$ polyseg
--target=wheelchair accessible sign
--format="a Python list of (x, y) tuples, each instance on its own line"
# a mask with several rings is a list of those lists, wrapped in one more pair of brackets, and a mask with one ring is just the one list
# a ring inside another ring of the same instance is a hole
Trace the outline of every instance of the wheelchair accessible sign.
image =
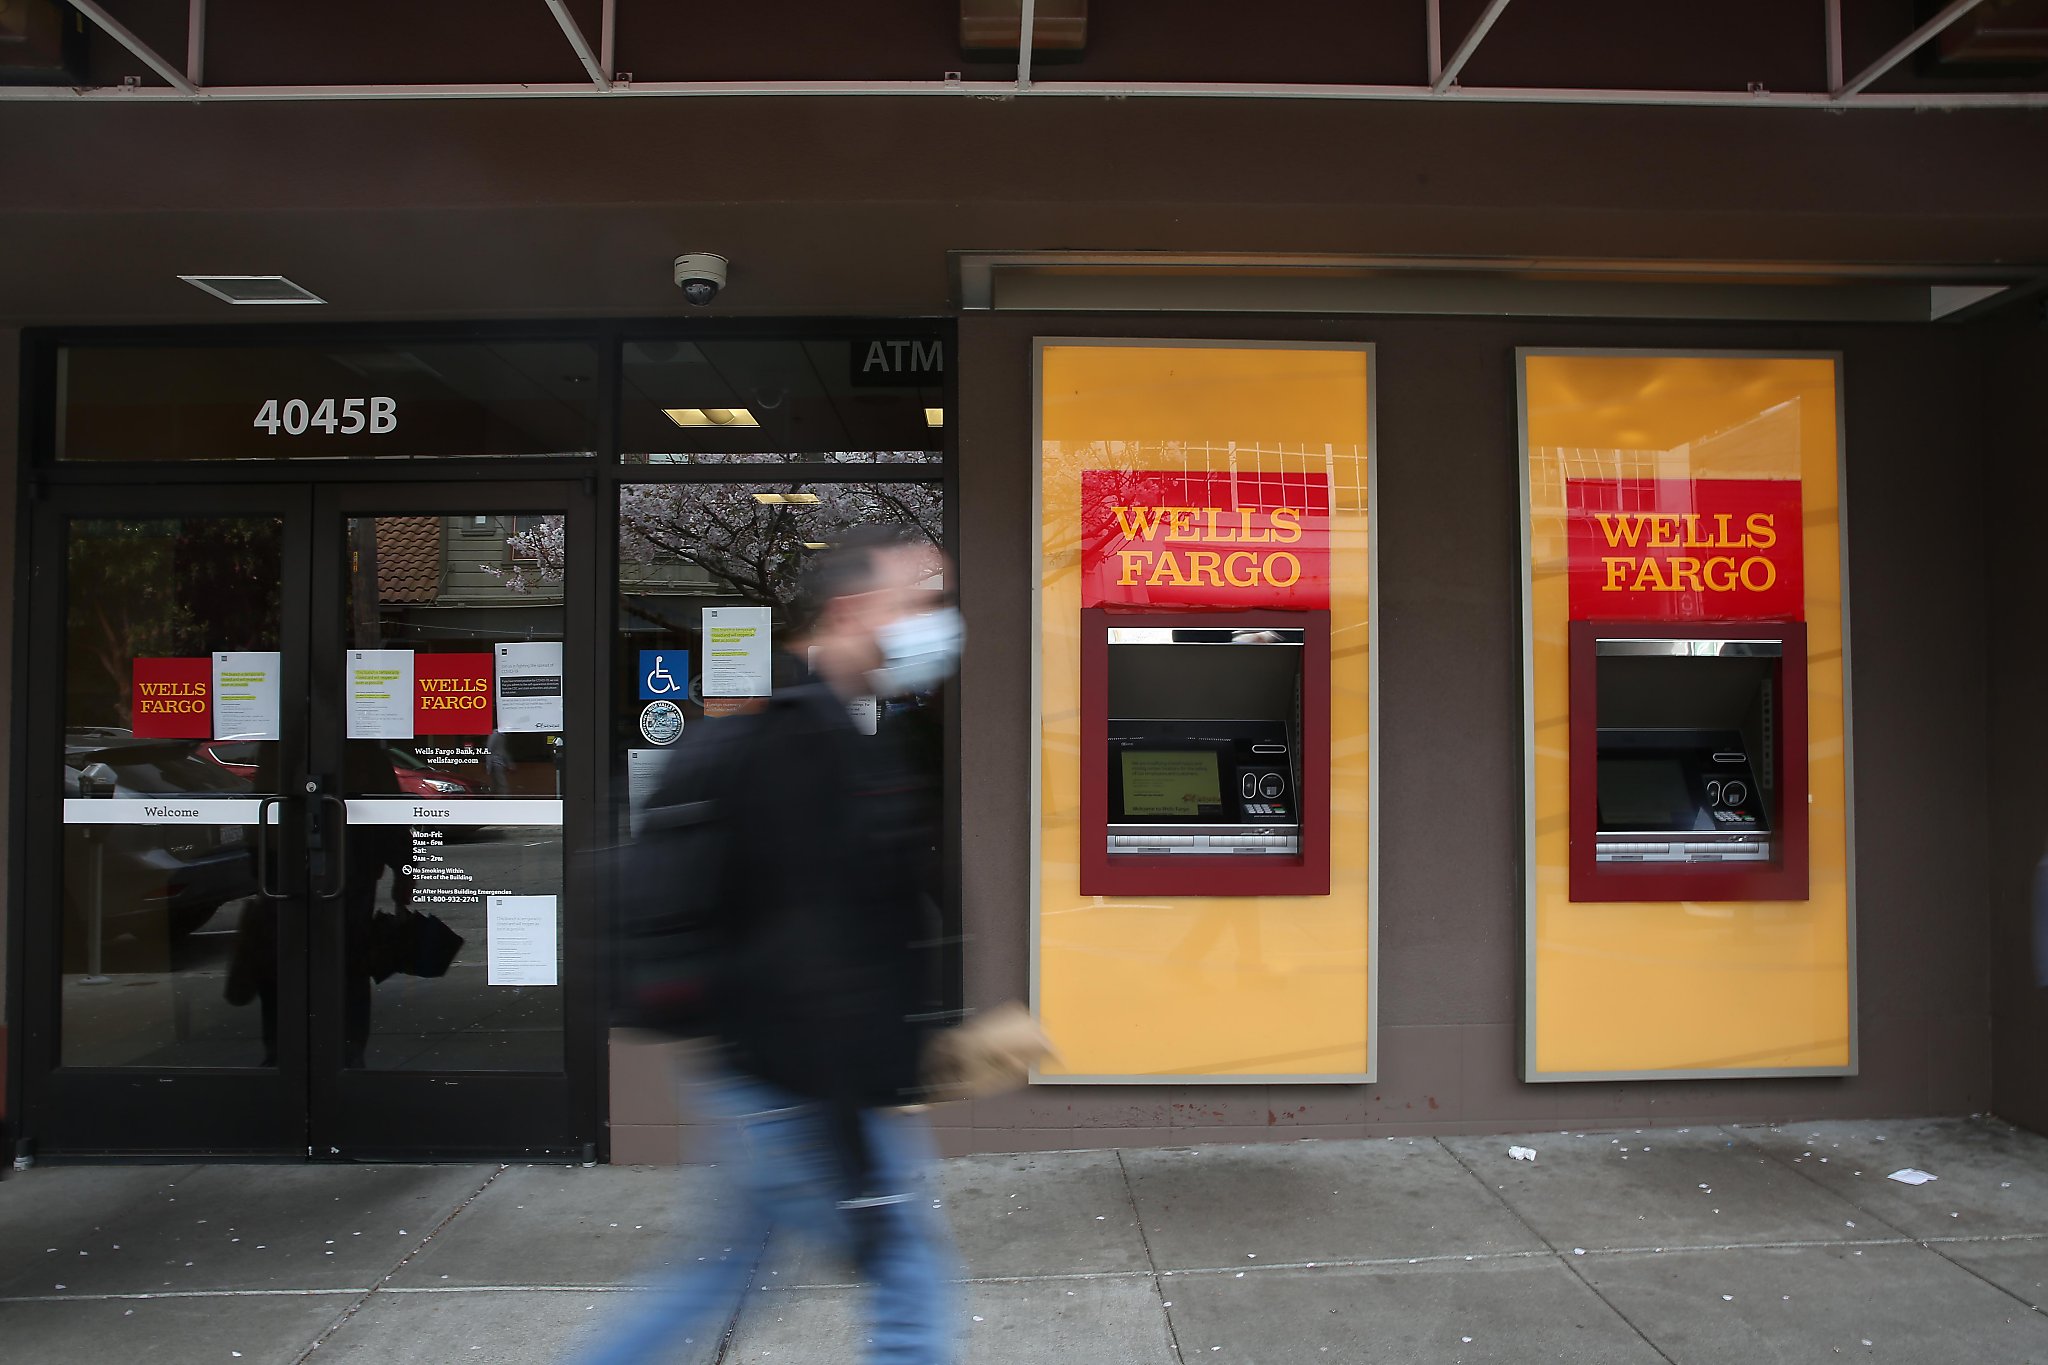
[(639, 718), (641, 733), (651, 743), (661, 746), (672, 744), (679, 738), (684, 727), (684, 714), (678, 702), (689, 695), (689, 656), (687, 650), (648, 650), (640, 652), (639, 675), (639, 696), (646, 703)]
[(680, 701), (687, 698), (689, 690), (689, 650), (641, 650), (639, 654), (639, 696), (641, 700), (659, 700)]

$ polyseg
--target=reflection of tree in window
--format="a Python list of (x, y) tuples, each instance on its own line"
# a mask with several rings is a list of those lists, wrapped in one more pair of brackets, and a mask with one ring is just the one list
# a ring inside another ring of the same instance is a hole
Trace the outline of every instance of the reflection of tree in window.
[(69, 725), (129, 725), (133, 660), (138, 657), (199, 657), (220, 650), (276, 649), (280, 612), (281, 522), (265, 518), (194, 518), (182, 520), (74, 522), (69, 549)]
[[(783, 607), (793, 598), (800, 569), (811, 547), (830, 544), (845, 529), (860, 524), (893, 523), (911, 526), (935, 544), (943, 537), (943, 491), (935, 482), (859, 482), (779, 485), (686, 483), (627, 485), (621, 489), (619, 547), (622, 580), (646, 576), (664, 567), (682, 566), (702, 576), (701, 595), (735, 598), (750, 604)], [(522, 591), (536, 583), (561, 581), (564, 542), (560, 517), (546, 517), (534, 528), (514, 534), (514, 565), (506, 572), (507, 585)]]

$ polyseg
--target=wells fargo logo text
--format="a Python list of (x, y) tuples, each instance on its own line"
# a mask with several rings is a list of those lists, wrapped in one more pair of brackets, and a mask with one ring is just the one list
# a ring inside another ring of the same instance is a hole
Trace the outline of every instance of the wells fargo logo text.
[(210, 685), (202, 681), (138, 681), (135, 685), (137, 712), (140, 716), (202, 715), (208, 713)]
[(1113, 505), (1110, 509), (1126, 545), (1113, 551), (1117, 566), (1117, 586), (1289, 588), (1300, 580), (1303, 566), (1295, 552), (1277, 547), (1300, 541), (1302, 508), (1283, 507), (1261, 510), (1184, 506)]
[(1601, 591), (1682, 593), (1769, 592), (1778, 582), (1778, 567), (1770, 556), (1755, 552), (1771, 550), (1779, 542), (1775, 513), (1755, 511), (1740, 517), (1733, 513), (1592, 512), (1600, 537), (1599, 580)]
[(477, 677), (421, 677), (415, 680), (419, 691), (418, 706), (421, 711), (482, 711), (489, 707), (490, 685), (488, 679)]

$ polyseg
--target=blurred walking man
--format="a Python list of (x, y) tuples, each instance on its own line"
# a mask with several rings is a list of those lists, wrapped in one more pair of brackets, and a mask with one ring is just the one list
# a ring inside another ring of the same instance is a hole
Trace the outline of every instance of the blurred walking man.
[(911, 698), (939, 687), (957, 666), (962, 622), (942, 589), (947, 569), (941, 552), (895, 528), (859, 527), (807, 565), (794, 609), (798, 647), (778, 663), (789, 678), (759, 712), (694, 725), (667, 768), (634, 859), (627, 904), (688, 903), (666, 929), (629, 942), (624, 1018), (711, 1037), (717, 1069), (696, 1102), (723, 1122), (712, 1236), (682, 1257), (677, 1278), (650, 1296), (591, 1365), (641, 1365), (689, 1342), (700, 1353), (728, 1327), (770, 1236), (801, 1231), (842, 1248), (869, 1285), (865, 1359), (931, 1365), (952, 1361), (955, 1309), (951, 1238), (924, 1182), (932, 1151), (924, 1120), (900, 1107), (920, 1099), (921, 1020), (931, 1019), (937, 810), (931, 768), (900, 742), (898, 724), (856, 725), (854, 711), (873, 717), (877, 698)]

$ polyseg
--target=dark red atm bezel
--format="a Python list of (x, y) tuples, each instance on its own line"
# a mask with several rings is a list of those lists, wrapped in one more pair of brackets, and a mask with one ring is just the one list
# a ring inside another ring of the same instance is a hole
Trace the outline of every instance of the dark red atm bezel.
[[(1805, 901), (1809, 895), (1807, 644), (1805, 625), (1797, 622), (1742, 622), (1695, 624), (1650, 622), (1574, 621), (1569, 623), (1569, 729), (1570, 809), (1569, 898), (1572, 902)], [(1706, 871), (1698, 864), (1602, 864), (1597, 862), (1597, 732), (1596, 641), (1601, 638), (1777, 640), (1782, 643), (1773, 760), (1781, 798), (1777, 821), (1777, 855), (1770, 864), (1722, 865)]]
[[(1330, 889), (1330, 623), (1328, 611), (1144, 612), (1098, 607), (1082, 609), (1079, 890), (1086, 896), (1326, 896)], [(1301, 755), (1300, 855), (1296, 858), (1232, 856), (1110, 857), (1107, 851), (1107, 629), (1111, 625), (1133, 627), (1287, 628), (1304, 630)]]

